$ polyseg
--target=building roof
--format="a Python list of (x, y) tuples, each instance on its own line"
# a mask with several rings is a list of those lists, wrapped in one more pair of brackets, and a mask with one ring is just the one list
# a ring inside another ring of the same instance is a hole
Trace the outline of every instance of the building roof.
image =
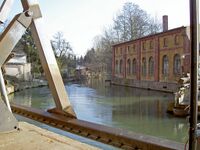
[(134, 41), (141, 40), (146, 38), (150, 38), (151, 37), (156, 36), (167, 33), (182, 29), (186, 28), (188, 27), (182, 26), (181, 27), (175, 28), (162, 32), (161, 32), (154, 34), (149, 35), (136, 39), (135, 39), (128, 41), (122, 42), (115, 44), (111, 45), (114, 47), (114, 46), (118, 46), (122, 44), (126, 44), (130, 43)]
[(76, 68), (76, 70), (80, 70), (87, 69), (85, 68), (87, 67), (78, 65)]

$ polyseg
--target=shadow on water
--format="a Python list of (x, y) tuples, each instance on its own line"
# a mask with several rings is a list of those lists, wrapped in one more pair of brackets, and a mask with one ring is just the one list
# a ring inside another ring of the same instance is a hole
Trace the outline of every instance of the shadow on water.
[[(155, 91), (134, 88), (119, 86), (106, 86), (103, 80), (94, 79), (96, 80), (89, 80), (84, 83), (70, 83), (66, 84), (66, 89), (67, 89), (70, 100), (79, 119), (85, 120), (114, 127), (121, 128), (132, 131), (164, 138), (170, 139), (175, 141), (184, 142), (188, 139), (187, 134), (188, 126), (187, 122), (185, 118), (176, 118), (166, 113), (168, 103), (173, 100), (174, 96), (172, 94)], [(14, 100), (18, 103), (34, 107), (43, 109), (47, 109), (53, 107), (54, 103), (51, 95), (47, 87), (41, 87), (43, 88), (30, 89), (21, 92), (15, 93)]]

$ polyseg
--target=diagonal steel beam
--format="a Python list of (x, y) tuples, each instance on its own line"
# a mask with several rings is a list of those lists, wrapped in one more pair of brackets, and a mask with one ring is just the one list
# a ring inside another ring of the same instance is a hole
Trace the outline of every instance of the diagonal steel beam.
[(6, 20), (9, 13), (12, 7), (14, 0), (4, 0), (0, 8), (0, 22), (2, 23), (6, 21), (4, 20)]
[(199, 29), (199, 0), (190, 0), (190, 29), (191, 47), (191, 78), (190, 82), (191, 86), (190, 91), (190, 119), (189, 138), (189, 149), (191, 150), (195, 150), (197, 147), (197, 123), (198, 105), (198, 92), (199, 94), (198, 85), (198, 72), (199, 54), (199, 37), (198, 33)]
[(72, 115), (70, 116), (76, 117), (75, 113), (72, 108), (66, 91), (64, 85), (55, 57), (54, 53), (49, 40), (48, 39), (45, 33), (45, 29), (43, 26), (41, 16), (42, 16), (37, 1), (33, 1), (21, 0), (24, 10), (24, 11), (28, 10), (33, 11), (33, 20), (31, 26), (30, 25), (32, 35), (35, 42), (36, 46), (39, 51), (40, 60), (44, 70), (47, 79), (49, 84), (50, 89), (56, 105), (56, 107), (53, 111), (57, 112), (58, 113), (63, 113), (67, 115)]
[(1, 33), (0, 40), (0, 51), (1, 55), (0, 60), (0, 68), (3, 65), (6, 60), (13, 49), (17, 43), (21, 38), (24, 33), (31, 23), (32, 17), (28, 17), (24, 14), (26, 13), (22, 13), (15, 16), (14, 18), (2, 34)]
[[(24, 12), (20, 14), (16, 15), (9, 25), (8, 26), (4, 31), (0, 37), (0, 51), (1, 55), (0, 60), (0, 69), (5, 62), (8, 57), (15, 46), (25, 32), (28, 27), (31, 23), (32, 17), (27, 17)], [(11, 111), (6, 90), (6, 88), (1, 70), (0, 71), (0, 88), (3, 100), (4, 100), (9, 110)]]

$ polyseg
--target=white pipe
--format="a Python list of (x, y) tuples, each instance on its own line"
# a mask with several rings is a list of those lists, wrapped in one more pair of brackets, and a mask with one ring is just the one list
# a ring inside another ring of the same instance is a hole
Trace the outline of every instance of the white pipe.
[(7, 106), (9, 111), (12, 112), (11, 109), (7, 94), (6, 88), (3, 76), (2, 71), (0, 66), (0, 84), (1, 92), (3, 99)]

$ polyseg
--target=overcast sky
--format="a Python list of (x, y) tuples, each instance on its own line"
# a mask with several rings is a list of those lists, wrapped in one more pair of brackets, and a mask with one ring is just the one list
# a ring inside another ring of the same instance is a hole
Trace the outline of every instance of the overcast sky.
[[(170, 29), (181, 26), (187, 26), (189, 23), (189, 0), (38, 0), (40, 5), (43, 16), (45, 27), (47, 31), (51, 38), (55, 33), (59, 31), (63, 32), (66, 39), (70, 43), (73, 48), (74, 53), (79, 56), (85, 54), (87, 50), (91, 48), (93, 43), (93, 38), (97, 35), (101, 34), (104, 28), (112, 24), (113, 18), (116, 14), (122, 7), (125, 2), (132, 2), (139, 5), (140, 7), (153, 17), (157, 17), (161, 21), (163, 15), (168, 15), (169, 21), (169, 27)], [(20, 0), (16, 0), (12, 14), (13, 13), (20, 12), (21, 8)]]

